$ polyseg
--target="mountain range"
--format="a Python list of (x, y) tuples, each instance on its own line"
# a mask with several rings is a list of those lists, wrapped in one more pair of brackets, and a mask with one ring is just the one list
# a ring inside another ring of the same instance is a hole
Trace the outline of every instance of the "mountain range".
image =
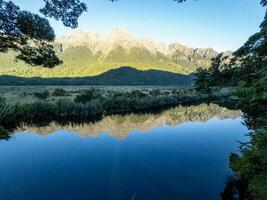
[(190, 48), (178, 43), (166, 44), (150, 38), (137, 38), (133, 36), (123, 27), (118, 27), (106, 35), (102, 35), (94, 31), (88, 31), (77, 29), (70, 33), (69, 35), (58, 38), (54, 43), (58, 56), (63, 60), (63, 64), (52, 69), (45, 68), (38, 66), (30, 66), (20, 61), (15, 61), (16, 53), (12, 52), (0, 54), (0, 75), (6, 75), (24, 77), (61, 78), (59, 77), (83, 77), (96, 76), (113, 69), (117, 69), (123, 66), (130, 66), (138, 70), (157, 70), (175, 73), (188, 74), (196, 71), (198, 67), (209, 68), (212, 58), (219, 54), (216, 51), (210, 48), (203, 49), (199, 48)]

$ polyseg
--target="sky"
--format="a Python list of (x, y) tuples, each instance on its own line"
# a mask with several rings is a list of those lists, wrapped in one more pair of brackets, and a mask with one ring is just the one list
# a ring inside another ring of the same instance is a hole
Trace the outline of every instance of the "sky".
[[(81, 16), (79, 20), (79, 29), (94, 30), (102, 34), (106, 34), (116, 27), (124, 27), (132, 34), (137, 37), (150, 37), (156, 40), (167, 43), (178, 42), (185, 45), (196, 48), (204, 48), (211, 47), (218, 51), (235, 50), (242, 46), (251, 35), (259, 31), (259, 26), (264, 17), (265, 9), (261, 7), (258, 0), (188, 0), (188, 2), (181, 4), (176, 3), (172, 0), (123, 0), (113, 3), (108, 0), (81, 0), (88, 5), (88, 11)], [(37, 13), (44, 4), (43, 0), (12, 0), (23, 10), (28, 10), (32, 12)], [(61, 22), (50, 20), (51, 24), (55, 31), (57, 37), (68, 34), (72, 29), (64, 27)]]

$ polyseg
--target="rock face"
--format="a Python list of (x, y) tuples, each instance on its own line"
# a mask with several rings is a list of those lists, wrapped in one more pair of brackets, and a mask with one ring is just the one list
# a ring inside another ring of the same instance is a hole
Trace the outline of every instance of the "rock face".
[(63, 49), (65, 50), (71, 47), (77, 47), (82, 46), (87, 48), (94, 54), (100, 52), (104, 55), (108, 54), (117, 48), (121, 47), (126, 50), (129, 50), (133, 48), (143, 48), (154, 54), (158, 52), (166, 56), (171, 56), (175, 54), (180, 53), (187, 57), (197, 56), (203, 59), (210, 59), (214, 57), (219, 54), (215, 50), (208, 48), (201, 49), (199, 48), (195, 49), (182, 45), (178, 43), (168, 44), (156, 41), (151, 38), (136, 38), (129, 33), (124, 27), (119, 27), (112, 30), (108, 35), (103, 36), (94, 31), (87, 31), (79, 29), (74, 30), (70, 35), (61, 37), (55, 43), (63, 45)]
[(94, 31), (86, 31), (79, 29), (74, 30), (71, 34), (58, 38), (55, 42), (55, 48), (58, 55), (63, 62), (63, 64), (52, 69), (46, 69), (42, 67), (28, 65), (22, 61), (16, 62), (16, 54), (13, 52), (5, 53), (0, 53), (0, 75), (27, 77), (58, 78), (56, 77), (83, 77), (94, 76), (102, 74), (113, 69), (117, 69), (123, 66), (130, 66), (142, 71), (153, 70), (157, 70), (181, 74), (187, 74), (194, 73), (200, 67), (205, 68), (209, 68), (211, 63), (211, 59), (219, 54), (211, 48), (202, 49), (198, 48), (196, 49), (185, 46), (178, 43), (168, 44), (156, 41), (150, 38), (137, 38), (132, 36), (123, 26), (115, 29), (108, 34), (103, 36)]

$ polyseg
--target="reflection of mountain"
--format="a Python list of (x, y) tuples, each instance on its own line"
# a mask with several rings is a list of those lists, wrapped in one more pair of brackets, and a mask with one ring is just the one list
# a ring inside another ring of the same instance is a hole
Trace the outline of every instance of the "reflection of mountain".
[(11, 76), (0, 76), (0, 85), (171, 85), (188, 86), (193, 84), (194, 80), (194, 75), (189, 75), (177, 74), (169, 72), (156, 70), (141, 71), (130, 67), (121, 67), (121, 68), (108, 71), (102, 74), (95, 76), (90, 77), (74, 78), (27, 78)]
[(224, 119), (231, 118), (233, 119), (241, 116), (242, 115), (241, 111), (232, 111), (214, 104), (206, 105), (208, 104), (203, 104), (196, 106), (184, 107), (180, 106), (170, 109), (159, 114), (132, 114), (123, 116), (119, 115), (108, 116), (103, 118), (100, 122), (92, 123), (81, 125), (73, 125), (61, 126), (52, 122), (49, 126), (43, 127), (24, 127), (24, 129), (32, 132), (36, 132), (41, 135), (47, 135), (52, 133), (58, 130), (65, 130), (77, 132), (78, 135), (83, 136), (96, 136), (103, 132), (106, 132), (112, 136), (122, 139), (126, 137), (129, 133), (135, 130), (142, 132), (147, 132), (152, 129), (158, 127), (165, 125), (174, 126), (182, 123), (191, 121), (194, 122), (205, 122), (213, 118)]

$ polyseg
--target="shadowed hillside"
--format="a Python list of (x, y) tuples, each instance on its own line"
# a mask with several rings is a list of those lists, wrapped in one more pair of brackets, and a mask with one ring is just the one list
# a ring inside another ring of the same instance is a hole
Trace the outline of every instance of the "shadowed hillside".
[(194, 75), (185, 75), (162, 71), (156, 70), (141, 71), (130, 67), (122, 67), (118, 69), (111, 70), (100, 75), (91, 77), (75, 78), (43, 78), (37, 77), (31, 78), (27, 78), (12, 76), (0, 76), (0, 85), (168, 85), (189, 86), (193, 84), (194, 80)]

